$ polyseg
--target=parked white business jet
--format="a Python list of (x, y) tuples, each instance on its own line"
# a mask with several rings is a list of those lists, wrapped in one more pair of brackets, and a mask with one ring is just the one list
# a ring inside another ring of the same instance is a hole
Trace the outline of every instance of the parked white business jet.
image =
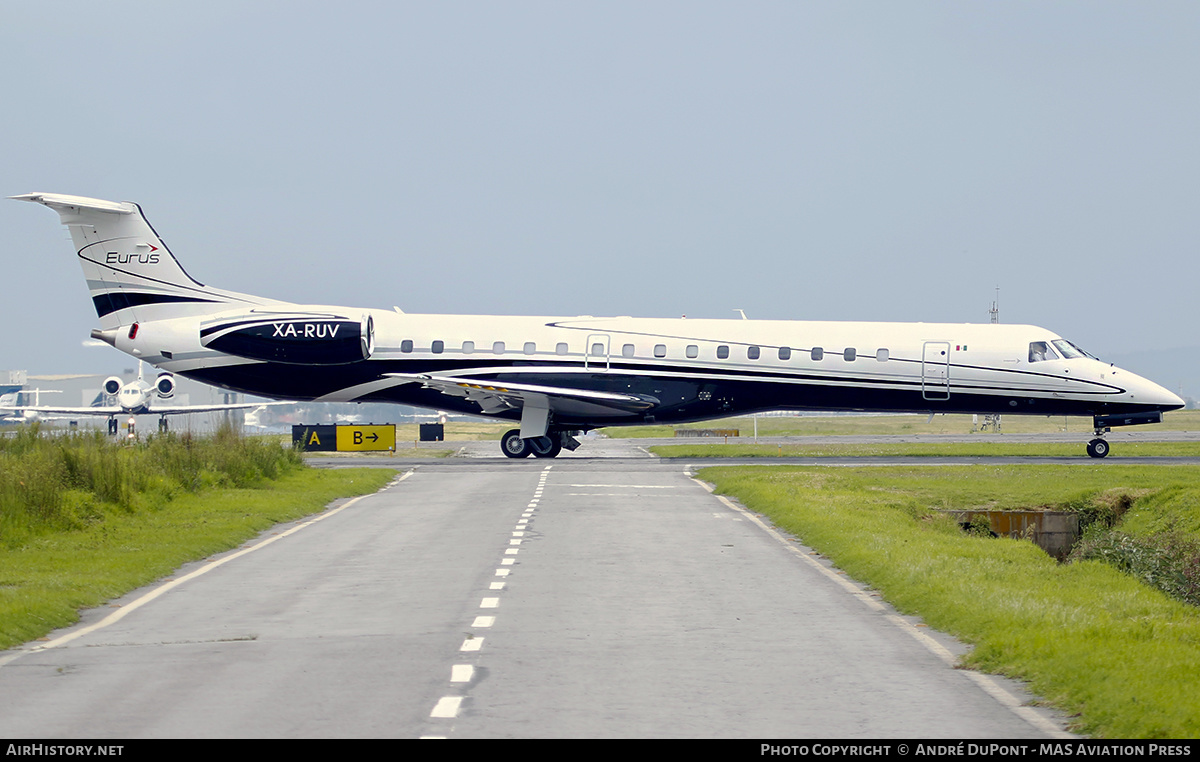
[(262, 407), (266, 404), (281, 404), (257, 402), (175, 406), (163, 405), (158, 401), (172, 398), (177, 384), (171, 373), (160, 373), (152, 384), (144, 378), (143, 365), (139, 364), (139, 373), (137, 379), (126, 384), (117, 376), (107, 377), (102, 387), (105, 394), (115, 398), (115, 404), (95, 406), (44, 406), (39, 404), (20, 406), (0, 405), (0, 411), (16, 412), (26, 421), (36, 420), (46, 415), (65, 416), (108, 416), (108, 433), (116, 435), (118, 428), (117, 415), (159, 415), (159, 431), (168, 430), (167, 416), (172, 415), (213, 412)]
[[(31, 423), (44, 418), (39, 413), (35, 412), (40, 403), (40, 395), (44, 393), (59, 393), (59, 390), (26, 389), (18, 387), (19, 391), (6, 394), (0, 394), (0, 411), (9, 412), (14, 414), (0, 417), (0, 421), (7, 424), (20, 423)], [(27, 401), (31, 395), (34, 400), (33, 406), (19, 404), (23, 396)]]
[(146, 220), (137, 204), (35, 192), (13, 198), (44, 204), (59, 213), (73, 239), (101, 325), (91, 335), (157, 367), (227, 389), (290, 400), (392, 402), (519, 421), (500, 443), (509, 457), (552, 457), (578, 445), (571, 432), (606, 426), (694, 421), (768, 410), (844, 410), (1093, 416), (1096, 435), (1086, 450), (1095, 458), (1108, 454), (1103, 435), (1111, 426), (1158, 422), (1163, 411), (1183, 407), (1181, 398), (1144, 378), (1096, 359), (1050, 331), (1032, 326), (988, 324), (938, 324), (438, 315), (412, 315), (394, 311), (289, 303), (207, 287), (188, 276)]

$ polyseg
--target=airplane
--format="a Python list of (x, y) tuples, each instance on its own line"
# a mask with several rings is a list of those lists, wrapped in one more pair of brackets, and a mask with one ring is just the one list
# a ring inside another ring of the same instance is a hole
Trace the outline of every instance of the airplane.
[[(59, 393), (58, 390), (28, 389), (18, 387), (17, 391), (0, 395), (0, 411), (24, 411), (14, 415), (8, 415), (0, 417), (0, 422), (7, 424), (20, 423), (29, 423), (42, 419), (40, 415), (34, 411), (40, 403), (40, 393)], [(20, 401), (23, 396), (27, 399), (32, 395), (34, 399), (34, 404), (31, 411), (28, 406), (21, 406)]]
[(691, 422), (771, 410), (1054, 415), (1092, 416), (1095, 436), (1086, 447), (1090, 457), (1106, 457), (1110, 427), (1160, 422), (1163, 412), (1183, 407), (1183, 399), (1149, 380), (1099, 360), (1051, 331), (1031, 325), (632, 318), (628, 317), (534, 317), (407, 314), (401, 311), (286, 302), (209, 287), (189, 276), (156, 233), (137, 204), (47, 193), (30, 193), (10, 198), (39, 203), (57, 212), (70, 233), (100, 322), (90, 335), (166, 371), (235, 391), (278, 399), (344, 402), (390, 402), (511, 420), (519, 426), (504, 433), (500, 449), (509, 458), (552, 457), (580, 446), (575, 434), (600, 427)]
[(143, 363), (139, 363), (138, 378), (128, 383), (123, 383), (120, 377), (114, 376), (107, 378), (102, 385), (103, 394), (116, 399), (116, 404), (72, 407), (68, 406), (45, 406), (37, 404), (30, 406), (0, 405), (0, 411), (19, 413), (24, 421), (35, 420), (45, 415), (70, 416), (108, 416), (107, 428), (108, 434), (117, 434), (118, 428), (117, 415), (159, 415), (159, 431), (164, 432), (168, 431), (167, 416), (173, 415), (256, 408), (271, 404), (288, 404), (263, 402), (173, 406), (160, 405), (158, 401), (173, 398), (176, 387), (176, 381), (171, 373), (160, 373), (153, 383), (145, 379)]

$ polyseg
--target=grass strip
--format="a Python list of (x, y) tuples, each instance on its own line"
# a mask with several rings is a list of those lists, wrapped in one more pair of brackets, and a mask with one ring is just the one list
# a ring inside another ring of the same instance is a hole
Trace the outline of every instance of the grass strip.
[[(758, 436), (891, 435), (992, 433), (982, 427), (983, 416), (964, 414), (938, 414), (931, 419), (925, 414), (851, 415), (764, 415), (757, 418)], [(751, 436), (757, 427), (754, 417), (744, 416), (689, 424), (615, 427), (603, 429), (607, 435), (616, 438), (672, 438), (677, 429), (739, 429), (743, 436)], [(1002, 432), (1010, 434), (1051, 433), (1070, 433), (1085, 436), (1093, 431), (1093, 420), (1086, 415), (1077, 417), (1004, 415), (1002, 419)], [(1200, 410), (1180, 410), (1166, 413), (1162, 423), (1136, 426), (1138, 432), (1175, 431), (1200, 431)]]
[[(787, 457), (1075, 457), (1085, 462), (1093, 460), (1086, 455), (1083, 443), (1025, 443), (1013, 442), (941, 443), (888, 443), (770, 444), (727, 444), (715, 442), (709, 444), (658, 445), (647, 448), (656, 456), (674, 458), (717, 458), (740, 457), (770, 458)], [(1119, 457), (1200, 457), (1200, 442), (1120, 442), (1113, 449), (1113, 455)]]
[(1111, 499), (1116, 491), (1136, 496), (1131, 513), (1178, 501), (1154, 499), (1164, 491), (1187, 492), (1194, 498), (1200, 488), (1200, 474), (1190, 467), (1126, 466), (1082, 470), (1068, 466), (898, 467), (894, 468), (742, 467), (704, 468), (698, 475), (829, 558), (849, 575), (875, 588), (898, 609), (974, 646), (964, 665), (1025, 680), (1036, 694), (1075, 717), (1074, 730), (1098, 736), (1120, 738), (1195, 738), (1200, 732), (1200, 610), (1177, 601), (1097, 560), (1059, 565), (1028, 541), (972, 537), (932, 509), (982, 507), (996, 509), (1028, 507), (1078, 508)]
[(111, 511), (100, 523), (72, 531), (44, 533), (27, 539), (20, 547), (0, 549), (0, 649), (10, 648), (76, 622), (79, 609), (93, 607), (168, 575), (183, 564), (234, 548), (277, 523), (290, 521), (318, 512), (335, 499), (377, 490), (396, 475), (391, 469), (361, 468), (324, 470), (299, 469), (249, 488), (214, 488), (195, 494), (181, 494), (155, 507), (134, 512)]

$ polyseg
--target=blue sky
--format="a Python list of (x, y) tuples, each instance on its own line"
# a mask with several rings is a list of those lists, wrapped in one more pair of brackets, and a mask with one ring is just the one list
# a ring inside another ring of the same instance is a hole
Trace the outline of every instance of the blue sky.
[[(448, 313), (734, 317), (739, 307), (755, 318), (984, 322), (998, 286), (1002, 321), (1041, 324), (1102, 357), (1199, 345), (1194, 276), (1200, 202), (1199, 4), (1178, 2), (454, 2), (18, 3), (0, 2), (0, 175), (3, 195), (42, 191), (136, 201), (188, 271), (201, 282), (282, 299)], [(111, 372), (128, 361), (113, 349), (82, 346), (95, 318), (67, 237), (53, 213), (33, 205), (0, 200), (3, 341), (0, 366), (38, 373)]]

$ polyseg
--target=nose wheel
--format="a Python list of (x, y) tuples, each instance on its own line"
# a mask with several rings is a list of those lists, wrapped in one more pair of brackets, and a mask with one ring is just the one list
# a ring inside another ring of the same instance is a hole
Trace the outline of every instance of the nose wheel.
[(1105, 458), (1109, 453), (1110, 446), (1105, 439), (1098, 437), (1089, 442), (1087, 446), (1087, 454), (1093, 458)]

